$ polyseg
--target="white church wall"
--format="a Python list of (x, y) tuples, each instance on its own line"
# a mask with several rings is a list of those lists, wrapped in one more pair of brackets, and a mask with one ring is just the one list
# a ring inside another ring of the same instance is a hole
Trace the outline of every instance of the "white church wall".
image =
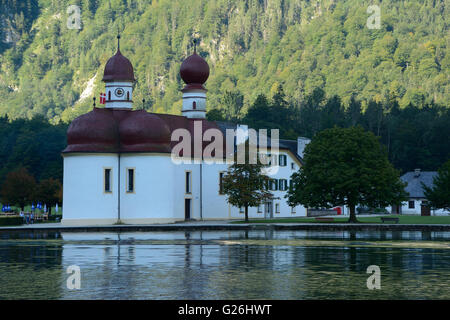
[(202, 164), (203, 175), (203, 210), (204, 216), (206, 216), (210, 219), (228, 219), (232, 217), (230, 209), (227, 201), (226, 195), (219, 193), (220, 189), (220, 172), (226, 172), (228, 168), (228, 164)]
[[(73, 225), (86, 224), (86, 220), (91, 224), (110, 224), (116, 222), (118, 210), (117, 204), (118, 190), (118, 182), (117, 167), (118, 157), (114, 154), (73, 154), (64, 156), (63, 220), (62, 218), (62, 224), (67, 225)], [(104, 168), (112, 168), (112, 192), (108, 193), (104, 192)]]
[[(184, 217), (174, 215), (174, 195), (173, 191), (175, 182), (174, 169), (169, 156), (158, 154), (121, 154), (121, 199), (120, 203), (121, 209), (121, 221), (125, 223), (166, 223), (184, 219)], [(134, 192), (127, 192), (128, 169), (134, 169)]]
[[(185, 199), (189, 199), (191, 200), (190, 204), (191, 208), (190, 219), (200, 219), (200, 187), (199, 168), (199, 164), (177, 164), (172, 163), (175, 180), (172, 191), (174, 195), (174, 214), (178, 217), (183, 220), (185, 219)], [(186, 192), (186, 172), (190, 172), (190, 183), (189, 192)], [(169, 156), (169, 161), (171, 160)]]

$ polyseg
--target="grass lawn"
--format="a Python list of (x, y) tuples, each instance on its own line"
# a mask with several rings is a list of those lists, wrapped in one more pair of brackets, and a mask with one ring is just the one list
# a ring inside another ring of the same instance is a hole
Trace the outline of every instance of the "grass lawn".
[[(423, 216), (401, 215), (386, 215), (386, 217), (398, 217), (399, 219), (398, 224), (450, 224), (450, 216)], [(333, 222), (324, 222), (315, 220), (315, 218), (308, 217), (306, 218), (301, 217), (295, 218), (283, 218), (266, 220), (264, 219), (250, 219), (249, 223), (344, 223), (348, 221), (348, 216), (344, 217), (336, 217)], [(380, 216), (374, 217), (357, 217), (358, 221), (362, 223), (381, 223)], [(246, 223), (243, 221), (237, 221), (231, 223)], [(392, 223), (396, 223), (394, 222), (385, 222), (385, 224)]]

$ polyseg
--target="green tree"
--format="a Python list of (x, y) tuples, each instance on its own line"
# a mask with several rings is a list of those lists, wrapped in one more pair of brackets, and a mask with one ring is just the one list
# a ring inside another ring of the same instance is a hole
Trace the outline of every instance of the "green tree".
[(1, 189), (1, 193), (2, 201), (6, 203), (19, 206), (23, 212), (25, 206), (34, 200), (34, 197), (36, 189), (36, 184), (35, 180), (28, 172), (25, 168), (20, 168), (15, 171), (8, 173), (4, 182)]
[(212, 121), (225, 121), (225, 119), (222, 111), (223, 110), (215, 108), (217, 109), (212, 109), (207, 112), (206, 115), (207, 120)]
[(262, 170), (266, 167), (255, 157), (257, 157), (256, 153), (250, 152), (249, 144), (246, 143), (245, 147), (241, 149), (245, 150), (245, 158), (243, 163), (239, 163), (238, 158), (236, 154), (234, 163), (229, 167), (227, 172), (224, 176), (222, 182), (223, 192), (227, 197), (227, 201), (232, 205), (245, 208), (245, 221), (248, 222), (248, 208), (258, 206), (266, 199), (272, 198), (272, 194), (267, 189), (267, 185), (269, 177), (264, 174)]
[(384, 207), (393, 204), (397, 204), (406, 199), (406, 195), (403, 184), (399, 178), (399, 174), (389, 162), (385, 151), (375, 136), (370, 132), (364, 131), (361, 127), (341, 128), (336, 127), (321, 132), (312, 139), (311, 143), (306, 146), (304, 154), (304, 164), (299, 171), (292, 175), (292, 184), (286, 196), (290, 205), (294, 206), (300, 204), (310, 207), (328, 207), (347, 205), (350, 210), (349, 222), (357, 222), (355, 208), (358, 204), (371, 207)]
[(438, 209), (450, 210), (450, 159), (438, 170), (438, 174), (433, 180), (433, 187), (427, 187), (422, 182), (422, 188), (423, 186), (425, 196), (429, 202), (431, 207)]
[(51, 207), (60, 201), (60, 196), (62, 187), (59, 181), (52, 178), (48, 178), (50, 179), (45, 179), (41, 181), (37, 186), (36, 191), (36, 200), (40, 201), (43, 203), (48, 205), (49, 209), (49, 214), (51, 214)]
[(235, 121), (239, 120), (242, 116), (241, 110), (243, 106), (243, 95), (238, 91), (234, 92), (228, 91), (226, 91), (222, 98), (221, 97), (220, 102), (221, 106), (225, 112), (225, 116), (228, 121)]

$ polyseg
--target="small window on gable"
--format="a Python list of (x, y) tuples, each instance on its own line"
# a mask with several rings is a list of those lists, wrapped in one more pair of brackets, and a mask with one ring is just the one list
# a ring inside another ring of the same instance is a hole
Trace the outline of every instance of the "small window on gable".
[(196, 108), (196, 101), (193, 101), (193, 106), (192, 104), (194, 111)]
[(415, 201), (409, 201), (409, 209), (414, 209), (415, 207)]
[(111, 91), (108, 91), (108, 100), (111, 100)]
[(294, 162), (291, 162), (291, 169), (294, 170), (295, 170), (295, 166)]
[(126, 98), (127, 96), (127, 101), (131, 100), (130, 99), (130, 94), (128, 90), (127, 94)]

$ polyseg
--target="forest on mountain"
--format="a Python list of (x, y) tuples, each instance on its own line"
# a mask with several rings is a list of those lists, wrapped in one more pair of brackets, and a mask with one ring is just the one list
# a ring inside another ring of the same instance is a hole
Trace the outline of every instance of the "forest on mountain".
[[(193, 52), (193, 38), (201, 39), (198, 51), (209, 63), (211, 70), (206, 86), (208, 90), (207, 103), (208, 119), (245, 123), (254, 128), (280, 128), (281, 138), (294, 139), (298, 136), (312, 137), (325, 128), (359, 126), (376, 134), (386, 148), (391, 162), (403, 173), (419, 167), (423, 170), (437, 170), (450, 156), (450, 130), (448, 25), (444, 17), (450, 16), (444, 0), (397, 1), (329, 0), (318, 1), (294, 0), (166, 0), (154, 1), (132, 0), (81, 0), (75, 1), (41, 0), (0, 0), (0, 184), (8, 172), (24, 166), (37, 181), (50, 178), (62, 180), (62, 158), (60, 153), (65, 147), (67, 126), (75, 117), (92, 110), (92, 98), (103, 91), (102, 75), (105, 62), (117, 49), (116, 33), (121, 32), (121, 52), (132, 61), (135, 70), (134, 107), (152, 112), (180, 114), (182, 81), (179, 75), (180, 62)], [(73, 4), (81, 7), (81, 29), (67, 29), (68, 7)], [(370, 14), (366, 9), (375, 3), (381, 10), (381, 29), (369, 29), (366, 24)]]
[[(329, 97), (337, 95), (347, 107), (352, 97), (361, 101), (364, 111), (371, 100), (379, 103), (396, 100), (402, 109), (411, 103), (419, 107), (432, 103), (449, 106), (449, 68), (450, 64), (448, 23), (444, 18), (450, 16), (444, 0), (379, 1), (349, 0), (182, 0), (74, 0), (0, 0), (0, 115), (8, 115), (9, 119), (29, 118), (40, 114), (53, 123), (68, 122), (92, 108), (92, 97), (103, 91), (102, 75), (105, 62), (116, 50), (116, 33), (121, 32), (121, 52), (133, 62), (137, 81), (134, 93), (135, 108), (144, 108), (153, 112), (180, 114), (182, 81), (179, 75), (179, 68), (183, 59), (193, 52), (192, 38), (200, 38), (199, 53), (209, 62), (211, 74), (206, 86), (208, 90), (208, 109), (221, 109), (226, 112), (227, 93), (243, 96), (243, 114), (261, 93), (271, 98), (281, 84), (289, 104), (300, 105), (318, 87)], [(369, 29), (366, 24), (372, 14), (367, 10), (370, 5), (378, 5), (380, 9), (380, 29)], [(75, 12), (68, 10), (70, 4), (80, 7), (80, 29), (67, 28)]]

